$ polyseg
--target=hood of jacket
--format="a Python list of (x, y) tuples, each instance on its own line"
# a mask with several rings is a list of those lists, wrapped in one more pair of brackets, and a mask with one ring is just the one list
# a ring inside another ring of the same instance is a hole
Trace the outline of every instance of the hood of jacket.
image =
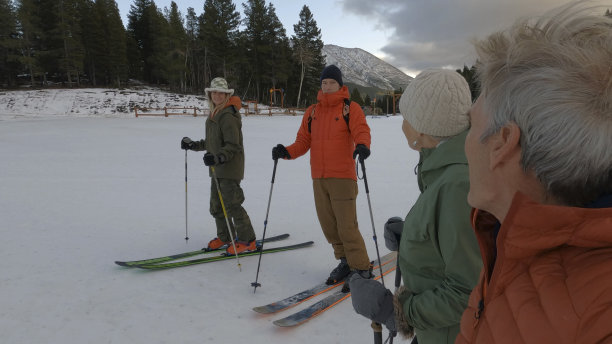
[(234, 106), (236, 110), (236, 111), (240, 111), (242, 107), (240, 98), (237, 96), (231, 96), (228, 101), (228, 102), (224, 108), (226, 108), (230, 106)]
[(331, 93), (323, 93), (322, 90), (319, 90), (317, 97), (319, 104), (325, 107), (338, 105), (340, 103), (344, 102), (344, 99), (350, 99), (349, 91), (347, 86), (342, 86), (338, 91)]
[(610, 203), (608, 207), (596, 208), (584, 208), (538, 204), (521, 193), (517, 193), (501, 227), (513, 228), (506, 235), (503, 245), (507, 257), (518, 259), (526, 258), (542, 252), (565, 246), (569, 246), (585, 248), (595, 248), (612, 247), (612, 216), (610, 216)]
[(467, 160), (464, 149), (465, 139), (468, 131), (466, 130), (433, 148), (425, 148), (420, 151), (420, 159), (417, 170), (418, 182), (421, 192), (429, 185), (437, 179), (439, 175), (447, 166), (456, 164), (467, 165)]

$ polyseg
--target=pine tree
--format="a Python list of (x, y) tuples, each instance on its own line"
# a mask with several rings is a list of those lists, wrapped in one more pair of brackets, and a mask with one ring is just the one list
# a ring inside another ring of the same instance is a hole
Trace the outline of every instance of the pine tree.
[(253, 80), (255, 98), (259, 101), (267, 95), (269, 88), (278, 88), (282, 85), (286, 87), (290, 68), (289, 62), (291, 57), (286, 32), (277, 16), (273, 5), (266, 6), (265, 0), (248, 0), (244, 7), (246, 29), (244, 35), (248, 65), (245, 72), (249, 75), (249, 85), (251, 84), (250, 80)]
[(150, 68), (150, 76), (148, 81), (159, 85), (168, 83), (169, 81), (168, 77), (170, 73), (169, 68), (169, 60), (170, 56), (169, 52), (171, 48), (170, 27), (166, 18), (158, 8), (154, 6), (149, 8), (149, 15), (151, 18), (149, 29), (152, 51), (145, 60)]
[(323, 43), (321, 36), (321, 31), (318, 27), (308, 6), (304, 5), (299, 15), (300, 19), (298, 23), (294, 25), (294, 35), (291, 39), (293, 47), (294, 56), (299, 64), (299, 76), (300, 80), (296, 104), (299, 108), (302, 104), (302, 94), (304, 94), (305, 104), (314, 102), (319, 88), (319, 75), (325, 64), (324, 56), (322, 55)]
[(355, 87), (351, 93), (350, 96), (350, 100), (355, 102), (361, 106), (365, 105), (362, 97), (358, 89)]
[(42, 30), (40, 26), (40, 20), (38, 4), (33, 0), (21, 0), (17, 7), (18, 28), (21, 34), (20, 40), (21, 44), (20, 49), (22, 53), (20, 61), (26, 68), (30, 77), (31, 84), (35, 85), (35, 78), (44, 75), (43, 70), (37, 57), (41, 49), (42, 34)]
[(200, 30), (199, 25), (199, 20), (193, 8), (189, 7), (187, 10), (185, 29), (187, 44), (186, 54), (187, 80), (187, 86), (190, 91), (193, 92), (200, 89), (198, 80), (199, 70), (197, 62), (197, 58), (199, 50), (198, 47), (198, 34)]
[(168, 49), (166, 59), (165, 70), (166, 74), (165, 78), (169, 81), (170, 87), (174, 89), (180, 89), (181, 92), (185, 92), (186, 88), (186, 79), (187, 63), (186, 59), (187, 53), (187, 38), (181, 14), (178, 10), (178, 6), (172, 0), (170, 9), (166, 16), (169, 30)]
[(71, 87), (73, 83), (79, 84), (79, 77), (83, 70), (83, 62), (85, 53), (82, 41), (82, 32), (80, 18), (80, 13), (85, 9), (84, 0), (58, 0), (57, 5), (58, 21), (55, 30), (61, 39), (61, 53), (59, 59), (59, 72), (65, 75), (67, 84)]
[(8, 87), (15, 85), (18, 72), (21, 66), (19, 63), (18, 48), (18, 33), (15, 9), (14, 9), (10, 0), (0, 0), (0, 85), (4, 84)]
[(86, 37), (85, 44), (87, 53), (86, 64), (90, 79), (93, 85), (113, 85), (117, 87), (121, 86), (122, 81), (127, 79), (128, 73), (128, 67), (126, 35), (116, 2), (113, 0), (95, 0), (95, 2), (91, 7), (90, 14), (83, 23), (84, 34)]
[(233, 72), (233, 66), (235, 66), (238, 59), (236, 41), (238, 34), (238, 29), (240, 22), (240, 15), (231, 0), (206, 0), (204, 6), (204, 11), (201, 16), (200, 25), (200, 39), (206, 51), (207, 64), (209, 67), (210, 74), (207, 79), (211, 79), (218, 76), (223, 77), (227, 79)]
[(366, 93), (366, 95), (364, 101), (364, 105), (367, 106), (371, 106), (372, 99), (371, 99), (370, 95)]
[(167, 82), (164, 78), (166, 76), (164, 63), (168, 48), (168, 33), (169, 29), (167, 21), (152, 0), (134, 0), (134, 4), (132, 4), (128, 16), (128, 40), (130, 45), (135, 43), (135, 48), (139, 54), (129, 54), (130, 66), (135, 69), (129, 72), (135, 76), (141, 78), (147, 82), (160, 83)]
[(470, 68), (464, 65), (463, 70), (457, 69), (456, 71), (464, 77), (469, 85), (472, 97), (472, 101), (474, 101), (478, 98), (480, 91), (479, 85), (476, 76), (476, 69), (474, 65)]
[[(292, 64), (291, 58), (292, 54), (289, 45), (289, 40), (286, 35), (286, 31), (276, 14), (275, 6), (269, 2), (267, 9), (267, 14), (270, 20), (270, 25), (267, 32), (267, 36), (272, 45), (271, 53), (268, 60), (269, 64), (265, 77), (270, 83), (273, 89), (281, 89), (284, 95), (286, 93), (289, 76)], [(274, 104), (283, 103), (276, 100), (277, 92), (272, 92), (272, 100)]]
[(247, 52), (249, 79), (254, 81), (255, 95), (255, 100), (260, 101), (263, 87), (262, 83), (263, 79), (263, 73), (267, 67), (265, 61), (271, 50), (270, 44), (265, 39), (264, 34), (265, 30), (268, 25), (268, 21), (265, 4), (265, 0), (248, 0), (243, 5), (244, 9), (246, 29), (245, 30), (245, 40)]

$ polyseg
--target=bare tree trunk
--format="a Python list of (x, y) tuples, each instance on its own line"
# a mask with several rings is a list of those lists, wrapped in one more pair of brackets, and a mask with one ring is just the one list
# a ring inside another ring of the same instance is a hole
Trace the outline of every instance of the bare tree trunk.
[(301, 65), (301, 69), (300, 82), (298, 94), (297, 99), (297, 106), (299, 109), (300, 105), (300, 102), (302, 86), (304, 78), (305, 72), (305, 66), (303, 61), (302, 59)]

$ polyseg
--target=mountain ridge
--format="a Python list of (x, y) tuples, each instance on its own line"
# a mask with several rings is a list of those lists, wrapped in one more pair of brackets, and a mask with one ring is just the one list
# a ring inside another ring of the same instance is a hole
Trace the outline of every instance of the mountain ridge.
[(346, 48), (331, 44), (328, 44), (323, 46), (323, 54), (326, 55), (326, 65), (334, 64), (341, 69), (343, 76), (343, 81), (356, 86), (361, 89), (377, 89), (381, 91), (386, 91), (398, 89), (405, 89), (413, 78), (407, 75), (397, 68), (368, 52), (359, 48)]

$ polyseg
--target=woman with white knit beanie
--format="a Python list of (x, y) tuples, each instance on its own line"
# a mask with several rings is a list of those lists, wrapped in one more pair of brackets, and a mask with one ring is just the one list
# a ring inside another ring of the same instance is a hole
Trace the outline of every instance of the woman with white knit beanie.
[(397, 330), (410, 338), (416, 336), (419, 343), (453, 343), (459, 331), (459, 325), (462, 313), (466, 307), (470, 292), (477, 282), (482, 263), (477, 242), (470, 223), (470, 207), (467, 202), (469, 186), (467, 161), (464, 151), (464, 144), (469, 124), (469, 109), (471, 105), (471, 96), (468, 84), (460, 74), (451, 70), (436, 69), (423, 71), (410, 83), (400, 99), (400, 110), (404, 118), (402, 128), (410, 148), (419, 152), (420, 158), (416, 171), (418, 183), (421, 193), (403, 221), (400, 217), (391, 218), (385, 225), (385, 243), (389, 249), (399, 251), (399, 267), (402, 274), (404, 285), (395, 296), (376, 281), (353, 277), (350, 282), (354, 309), (360, 314), (384, 324), (391, 330)]

